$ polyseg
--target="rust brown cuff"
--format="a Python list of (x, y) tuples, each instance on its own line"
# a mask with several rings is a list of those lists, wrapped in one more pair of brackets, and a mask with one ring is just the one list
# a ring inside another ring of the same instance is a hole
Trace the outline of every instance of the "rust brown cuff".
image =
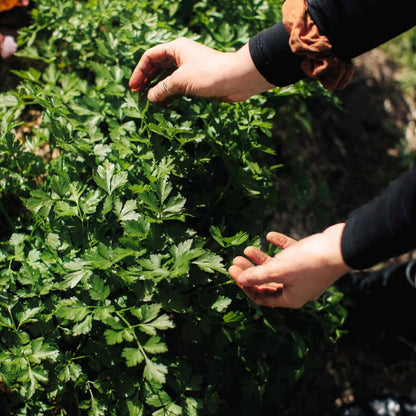
[(325, 89), (342, 89), (350, 82), (353, 72), (353, 66), (350, 62), (346, 62), (333, 55), (331, 43), (327, 37), (320, 34), (317, 26), (311, 17), (308, 12), (308, 4), (306, 0), (286, 0), (282, 7), (283, 18), (283, 22), (289, 34), (289, 44), (293, 53), (305, 57), (301, 64), (301, 68), (308, 77), (319, 80)]
[(22, 7), (27, 6), (27, 3), (29, 2), (25, 2), (21, 0), (0, 0), (0, 12), (1, 12), (12, 9), (12, 8), (17, 7)]

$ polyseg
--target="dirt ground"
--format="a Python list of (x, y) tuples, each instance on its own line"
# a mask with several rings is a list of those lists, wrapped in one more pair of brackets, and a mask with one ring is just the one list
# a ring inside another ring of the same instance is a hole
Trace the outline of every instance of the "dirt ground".
[[(416, 141), (416, 112), (414, 103), (409, 97), (405, 97), (398, 82), (400, 71), (381, 49), (376, 49), (354, 60), (355, 70), (352, 81), (345, 89), (335, 92), (341, 103), (342, 108), (338, 109), (322, 99), (307, 99), (308, 112), (312, 115), (310, 132), (303, 131), (295, 138), (282, 137), (279, 128), (279, 115), (277, 123), (276, 135), (281, 147), (278, 154), (285, 166), (280, 174), (281, 196), (285, 201), (286, 207), (275, 215), (273, 222), (276, 227), (297, 237), (303, 236), (322, 229), (331, 223), (344, 220), (348, 214), (378, 194), (403, 172), (409, 169), (415, 159)], [(309, 200), (299, 205), (299, 201), (290, 194), (297, 174), (306, 180), (299, 188), (301, 192), (309, 194)]]
[[(350, 212), (376, 195), (413, 164), (415, 159), (416, 115), (414, 103), (410, 97), (405, 97), (398, 83), (400, 71), (380, 48), (355, 59), (356, 68), (353, 80), (347, 88), (336, 93), (342, 102), (342, 110), (336, 109), (326, 103), (318, 101), (311, 104), (312, 124), (311, 133), (306, 133), (297, 139), (298, 149), (302, 149), (298, 160), (294, 161), (292, 151), (282, 146), (282, 157), (287, 164), (294, 165), (306, 174), (311, 195), (310, 202), (303, 206), (296, 205), (296, 201), (288, 205), (286, 210), (275, 215), (270, 226), (299, 238), (320, 230), (332, 223), (344, 220)], [(349, 301), (350, 316), (345, 324), (346, 334), (338, 343), (327, 350), (312, 352), (310, 365), (282, 414), (286, 416), (306, 416), (310, 415), (329, 416), (342, 414), (341, 407), (350, 402), (359, 403), (375, 397), (406, 397), (416, 400), (416, 344), (415, 307), (406, 307), (406, 296), (410, 296), (407, 303), (414, 306), (414, 293), (407, 291), (405, 296), (385, 293), (378, 299), (371, 291), (355, 302)], [(386, 265), (401, 264), (414, 257), (413, 253), (409, 253), (390, 261)], [(285, 184), (286, 177), (282, 175), (282, 195), (288, 194), (290, 186)], [(323, 183), (324, 195), (318, 191)], [(317, 204), (321, 208), (322, 216), (316, 208)]]

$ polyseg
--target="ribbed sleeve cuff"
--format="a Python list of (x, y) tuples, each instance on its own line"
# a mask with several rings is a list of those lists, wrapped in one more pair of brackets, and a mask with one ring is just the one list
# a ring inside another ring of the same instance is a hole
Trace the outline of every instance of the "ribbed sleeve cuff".
[(284, 25), (281, 22), (259, 33), (249, 40), (249, 48), (254, 64), (263, 77), (272, 84), (280, 87), (287, 86), (305, 78), (305, 74), (300, 67), (303, 58), (292, 53), (289, 44), (289, 35)]

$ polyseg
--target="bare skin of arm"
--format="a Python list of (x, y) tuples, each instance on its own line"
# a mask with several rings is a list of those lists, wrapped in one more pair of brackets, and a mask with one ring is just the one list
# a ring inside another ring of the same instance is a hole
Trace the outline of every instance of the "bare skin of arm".
[(229, 269), (230, 275), (251, 300), (260, 305), (272, 307), (300, 308), (309, 301), (315, 300), (340, 277), (351, 270), (344, 262), (341, 252), (341, 238), (345, 223), (340, 223), (327, 228), (324, 232), (312, 235), (301, 240), (297, 241), (277, 232), (272, 232), (267, 235), (268, 241), (283, 249), (277, 256), (271, 257), (254, 247), (247, 247), (244, 252), (246, 257), (239, 256), (234, 259), (233, 264)]
[(243, 101), (251, 96), (275, 87), (266, 81), (258, 71), (253, 62), (249, 51), (248, 44), (235, 52), (220, 52), (187, 38), (179, 38), (171, 42), (161, 44), (147, 50), (142, 56), (132, 74), (129, 84), (132, 91), (143, 92), (155, 78), (165, 71), (171, 73), (147, 91), (149, 101), (163, 104), (174, 96), (193, 96), (213, 99), (226, 102), (236, 102)]

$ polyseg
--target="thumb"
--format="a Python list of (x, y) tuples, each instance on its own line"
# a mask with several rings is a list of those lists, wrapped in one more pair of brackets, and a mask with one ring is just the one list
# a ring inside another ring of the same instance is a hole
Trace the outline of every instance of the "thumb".
[(264, 264), (254, 267), (247, 268), (247, 269), (241, 272), (237, 279), (238, 284), (242, 286), (250, 286), (259, 285), (267, 283), (284, 283), (284, 277), (279, 273), (279, 269), (278, 265), (276, 261), (270, 261)]

